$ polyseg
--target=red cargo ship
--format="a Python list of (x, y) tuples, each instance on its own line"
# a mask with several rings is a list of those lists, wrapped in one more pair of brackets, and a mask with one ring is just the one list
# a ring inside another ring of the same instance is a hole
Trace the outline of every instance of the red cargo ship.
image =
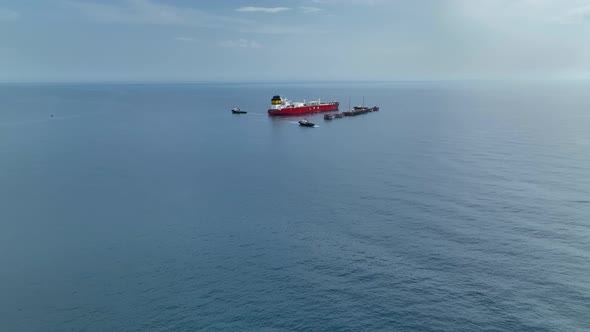
[(334, 111), (337, 111), (339, 106), (339, 102), (322, 102), (319, 100), (315, 101), (299, 102), (292, 102), (281, 96), (275, 95), (271, 100), (271, 108), (267, 110), (269, 115), (297, 115), (311, 113)]

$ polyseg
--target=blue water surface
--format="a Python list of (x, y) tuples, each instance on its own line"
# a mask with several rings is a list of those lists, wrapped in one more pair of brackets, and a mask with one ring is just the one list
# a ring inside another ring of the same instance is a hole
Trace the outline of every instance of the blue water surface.
[[(590, 331), (590, 107), (588, 82), (399, 82), (387, 83), (91, 84), (0, 85), (0, 331), (371, 331)], [(299, 128), (296, 118), (270, 118), (265, 113), (273, 94), (282, 94), (293, 100), (316, 99), (341, 101), (341, 110), (356, 104), (380, 105), (380, 112), (326, 121), (319, 115), (307, 117), (319, 127)], [(232, 106), (250, 112), (245, 115), (231, 115)]]

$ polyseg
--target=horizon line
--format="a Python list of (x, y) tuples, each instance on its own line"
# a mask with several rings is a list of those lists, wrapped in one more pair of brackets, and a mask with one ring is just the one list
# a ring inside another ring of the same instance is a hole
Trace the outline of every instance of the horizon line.
[(408, 79), (386, 80), (360, 80), (346, 79), (324, 80), (227, 80), (79, 80), (31, 81), (0, 81), (0, 85), (45, 85), (76, 84), (127, 85), (188, 84), (262, 84), (277, 83), (281, 84), (298, 83), (400, 83), (423, 82), (535, 82), (558, 81), (588, 81), (590, 78), (546, 78), (540, 79), (528, 78), (457, 78), (453, 79)]

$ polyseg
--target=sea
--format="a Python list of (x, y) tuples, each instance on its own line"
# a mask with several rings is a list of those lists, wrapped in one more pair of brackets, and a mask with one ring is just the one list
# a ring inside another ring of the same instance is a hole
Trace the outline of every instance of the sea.
[[(590, 331), (590, 81), (414, 81), (410, 82), (297, 82), (138, 84), (0, 84), (0, 331), (568, 331)], [(307, 116), (317, 127), (298, 127), (299, 117), (270, 117), (265, 113), (276, 93), (296, 101), (310, 100), (339, 101), (341, 111), (355, 105), (380, 106), (379, 112), (327, 121), (320, 115)], [(239, 107), (248, 114), (231, 115), (232, 107)]]

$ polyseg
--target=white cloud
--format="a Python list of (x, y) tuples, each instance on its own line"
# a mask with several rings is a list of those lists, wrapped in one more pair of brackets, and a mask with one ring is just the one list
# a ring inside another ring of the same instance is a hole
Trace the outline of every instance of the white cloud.
[(254, 7), (248, 6), (250, 7), (243, 7), (236, 9), (237, 11), (242, 12), (257, 12), (272, 13), (276, 13), (291, 10), (291, 8), (285, 7)]
[[(214, 15), (203, 10), (187, 7), (183, 7), (161, 4), (153, 0), (122, 0), (114, 4), (107, 4), (85, 0), (62, 0), (66, 5), (77, 10), (86, 17), (92, 20), (112, 23), (170, 25), (190, 27), (200, 27), (238, 31), (242, 33), (273, 34), (293, 34), (308, 33), (308, 29), (298, 26), (275, 25), (266, 23), (259, 23), (254, 20), (245, 19), (226, 16)], [(275, 11), (283, 7), (269, 8)], [(247, 8), (263, 8), (261, 7), (243, 7)]]
[(590, 23), (590, 1), (586, 0), (480, 0), (476, 1), (470, 0), (454, 0), (450, 2), (451, 8), (459, 14), (485, 24), (496, 24), (509, 21), (512, 22), (561, 23)]
[(304, 13), (315, 13), (321, 11), (322, 9), (316, 7), (302, 6), (298, 8), (300, 8)]
[(20, 13), (13, 10), (0, 8), (0, 21), (14, 21), (20, 19), (21, 16)]
[(582, 6), (572, 8), (566, 11), (561, 15), (554, 18), (555, 23), (570, 24), (579, 24), (590, 23), (590, 3)]
[[(442, 59), (446, 54), (447, 60), (440, 60), (449, 67), (455, 66), (465, 73), (470, 72), (485, 76), (502, 75), (516, 77), (520, 75), (530, 77), (547, 75), (554, 77), (573, 72), (588, 73), (588, 59), (590, 48), (585, 41), (589, 25), (572, 29), (559, 24), (587, 23), (590, 13), (589, 0), (453, 0), (446, 3), (447, 15), (441, 30), (445, 32), (445, 43), (438, 46), (442, 51), (438, 53)], [(452, 53), (446, 44), (452, 43), (456, 45)], [(452, 62), (455, 58), (461, 62)]]
[(228, 25), (245, 25), (252, 24), (252, 21), (210, 14), (200, 9), (180, 7), (169, 5), (161, 4), (151, 0), (125, 0), (117, 4), (108, 4), (76, 0), (66, 0), (65, 3), (71, 7), (78, 9), (82, 14), (94, 20), (111, 22), (151, 24), (207, 27), (224, 27)]
[(223, 47), (232, 48), (260, 48), (261, 46), (258, 42), (252, 41), (246, 39), (240, 38), (242, 39), (234, 40), (236, 41), (232, 40), (223, 41), (219, 42), (219, 46)]

